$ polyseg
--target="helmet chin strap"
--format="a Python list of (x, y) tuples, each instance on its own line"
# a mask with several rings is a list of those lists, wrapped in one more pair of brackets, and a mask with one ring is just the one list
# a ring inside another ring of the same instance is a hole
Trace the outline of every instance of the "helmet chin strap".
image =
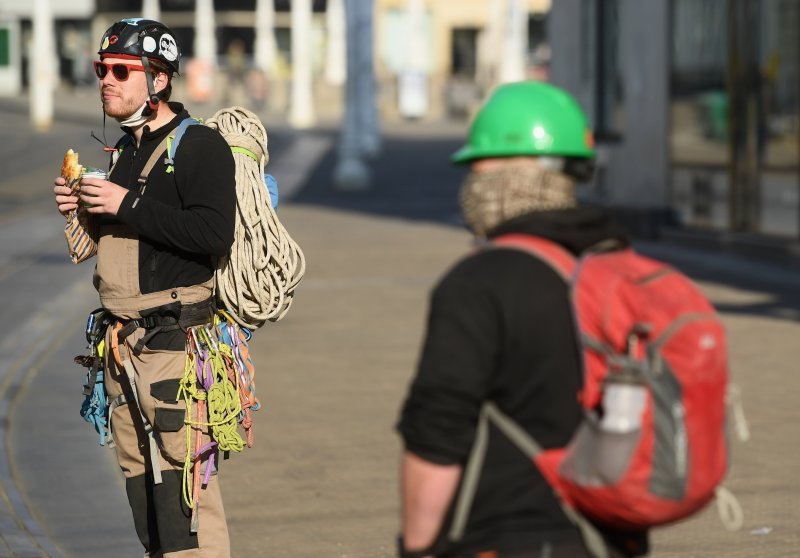
[(154, 112), (149, 106), (146, 100), (137, 111), (126, 119), (122, 120), (118, 118), (117, 119), (120, 125), (132, 128), (135, 128), (150, 120), (154, 113)]
[(148, 116), (158, 109), (157, 108), (160, 101), (160, 98), (155, 90), (153, 76), (149, 60), (146, 56), (142, 56), (141, 58), (145, 73), (148, 89), (148, 99), (146, 102), (147, 106), (145, 115)]

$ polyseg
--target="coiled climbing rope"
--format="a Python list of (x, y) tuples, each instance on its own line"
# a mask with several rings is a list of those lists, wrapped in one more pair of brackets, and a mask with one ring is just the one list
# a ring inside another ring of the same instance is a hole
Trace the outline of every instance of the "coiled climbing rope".
[(239, 324), (255, 330), (267, 321), (279, 321), (287, 312), (292, 302), (294, 291), (305, 272), (305, 259), (302, 251), (280, 222), (271, 204), (264, 180), (264, 168), (269, 159), (267, 134), (257, 115), (241, 107), (230, 107), (217, 112), (206, 124), (218, 130), (231, 147), (236, 164), (237, 211), (235, 239), (229, 256), (218, 259), (216, 275), (217, 297), (232, 313)]

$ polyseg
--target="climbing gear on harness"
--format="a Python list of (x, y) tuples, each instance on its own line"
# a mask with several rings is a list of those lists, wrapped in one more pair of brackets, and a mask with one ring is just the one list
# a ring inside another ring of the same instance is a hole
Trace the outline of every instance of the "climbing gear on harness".
[[(278, 321), (287, 313), (291, 305), (295, 289), (305, 273), (305, 257), (299, 246), (290, 236), (279, 220), (275, 211), (277, 192), (273, 195), (268, 190), (271, 184), (277, 186), (273, 179), (265, 178), (264, 167), (268, 163), (267, 133), (257, 115), (241, 107), (232, 107), (218, 111), (205, 125), (218, 130), (231, 147), (236, 167), (237, 210), (234, 241), (229, 255), (218, 259), (216, 263), (215, 283), (216, 298), (236, 322), (253, 331), (268, 321)], [(166, 155), (163, 159), (168, 172), (180, 172), (174, 165), (175, 154), (184, 134), (189, 127), (201, 123), (194, 119), (185, 119), (154, 151), (139, 177), (140, 193), (144, 192), (149, 174), (166, 150)]]
[[(253, 445), (251, 410), (259, 410), (260, 404), (255, 396), (254, 369), (246, 346), (249, 332), (239, 326), (227, 312), (221, 311), (214, 317), (213, 323), (190, 327), (188, 331), (186, 351), (187, 355), (185, 372), (180, 384), (178, 399), (184, 400), (186, 405), (186, 438), (187, 452), (184, 464), (182, 492), (185, 504), (192, 509), (192, 530), (196, 532), (198, 503), (201, 486), (207, 485), (212, 471), (217, 465), (217, 455), (220, 450), (227, 456), (231, 451), (238, 452)], [(201, 435), (204, 426), (210, 430), (211, 441), (203, 446)], [(245, 432), (245, 442), (237, 431), (237, 424), (241, 424)], [(201, 463), (205, 459), (205, 472), (201, 471)]]
[[(91, 355), (76, 357), (76, 362), (90, 368), (84, 392), (86, 396), (80, 414), (95, 426), (102, 446), (112, 436), (111, 418), (115, 409), (133, 400), (137, 406), (148, 441), (154, 485), (162, 482), (157, 433), (142, 411), (136, 385), (136, 373), (130, 357), (140, 354), (149, 339), (159, 332), (181, 329), (186, 333), (186, 355), (184, 375), (180, 382), (177, 399), (185, 401), (186, 456), (184, 462), (182, 494), (187, 506), (193, 509), (192, 529), (195, 533), (198, 527), (197, 510), (201, 487), (207, 485), (212, 472), (217, 469), (217, 455), (221, 450), (227, 458), (230, 451), (239, 452), (254, 445), (251, 412), (261, 408), (255, 393), (254, 368), (247, 345), (252, 332), (240, 326), (228, 312), (221, 310), (215, 313), (212, 300), (191, 305), (169, 304), (158, 308), (157, 312), (132, 320), (118, 320), (103, 309), (93, 311), (87, 320), (86, 335), (92, 349)], [(124, 393), (109, 402), (105, 388), (103, 359), (107, 353), (104, 339), (106, 330), (113, 323), (109, 358), (113, 358), (118, 368), (125, 371), (129, 387)], [(126, 339), (139, 327), (147, 331), (133, 347)], [(202, 444), (202, 433), (207, 429), (211, 440), (206, 445)], [(237, 431), (237, 425), (242, 425), (245, 435), (244, 440)], [(121, 351), (120, 344), (125, 345), (125, 352)]]
[(105, 445), (107, 439), (110, 439), (109, 430), (109, 406), (104, 381), (104, 358), (105, 354), (104, 337), (107, 328), (112, 321), (110, 315), (101, 308), (90, 313), (87, 319), (86, 334), (90, 355), (86, 356), (76, 356), (74, 362), (88, 368), (83, 391), (85, 398), (81, 406), (80, 413), (84, 420), (93, 425), (99, 436), (99, 445)]

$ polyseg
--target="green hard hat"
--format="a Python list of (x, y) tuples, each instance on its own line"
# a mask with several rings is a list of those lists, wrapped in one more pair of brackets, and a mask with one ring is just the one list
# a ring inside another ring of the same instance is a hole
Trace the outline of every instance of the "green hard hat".
[(535, 156), (594, 158), (595, 154), (593, 137), (585, 116), (577, 102), (569, 93), (547, 83), (531, 81), (500, 85), (491, 95), (478, 112), (471, 126), (467, 144), (452, 156), (452, 161), (457, 164), (467, 163), (476, 159), (492, 157)]

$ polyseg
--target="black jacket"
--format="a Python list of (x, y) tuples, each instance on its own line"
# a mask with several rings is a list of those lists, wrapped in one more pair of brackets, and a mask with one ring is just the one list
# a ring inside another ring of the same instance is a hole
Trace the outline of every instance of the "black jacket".
[[(576, 397), (582, 382), (577, 344), (566, 284), (548, 265), (529, 254), (515, 249), (481, 249), (456, 264), (433, 290), (424, 349), (398, 427), (407, 450), (433, 463), (465, 465), (473, 441), (482, 403), (490, 399), (526, 429), (545, 448), (565, 446), (580, 423), (581, 411)], [(481, 551), (533, 548), (542, 543), (581, 539), (579, 533), (562, 512), (554, 494), (533, 464), (499, 432), (492, 429), (486, 458), (463, 541), (451, 551), (456, 555)], [(553, 240), (577, 255), (600, 241), (613, 238), (627, 245), (624, 235), (598, 209), (581, 209), (533, 213), (503, 224), (492, 236), (508, 233), (527, 233)]]
[(235, 190), (235, 164), (229, 147), (218, 132), (206, 126), (190, 126), (183, 137), (175, 156), (174, 173), (167, 173), (167, 165), (159, 162), (150, 173), (144, 194), (140, 194), (137, 181), (144, 166), (155, 149), (189, 114), (179, 103), (170, 103), (170, 107), (177, 115), (171, 122), (152, 132), (146, 126), (139, 147), (133, 141), (122, 150), (109, 180), (131, 190), (123, 200), (116, 218), (104, 217), (105, 222), (119, 221), (131, 227), (139, 236), (139, 283), (142, 294), (203, 283), (212, 277), (214, 270), (212, 257), (227, 255), (234, 238), (236, 195)]

